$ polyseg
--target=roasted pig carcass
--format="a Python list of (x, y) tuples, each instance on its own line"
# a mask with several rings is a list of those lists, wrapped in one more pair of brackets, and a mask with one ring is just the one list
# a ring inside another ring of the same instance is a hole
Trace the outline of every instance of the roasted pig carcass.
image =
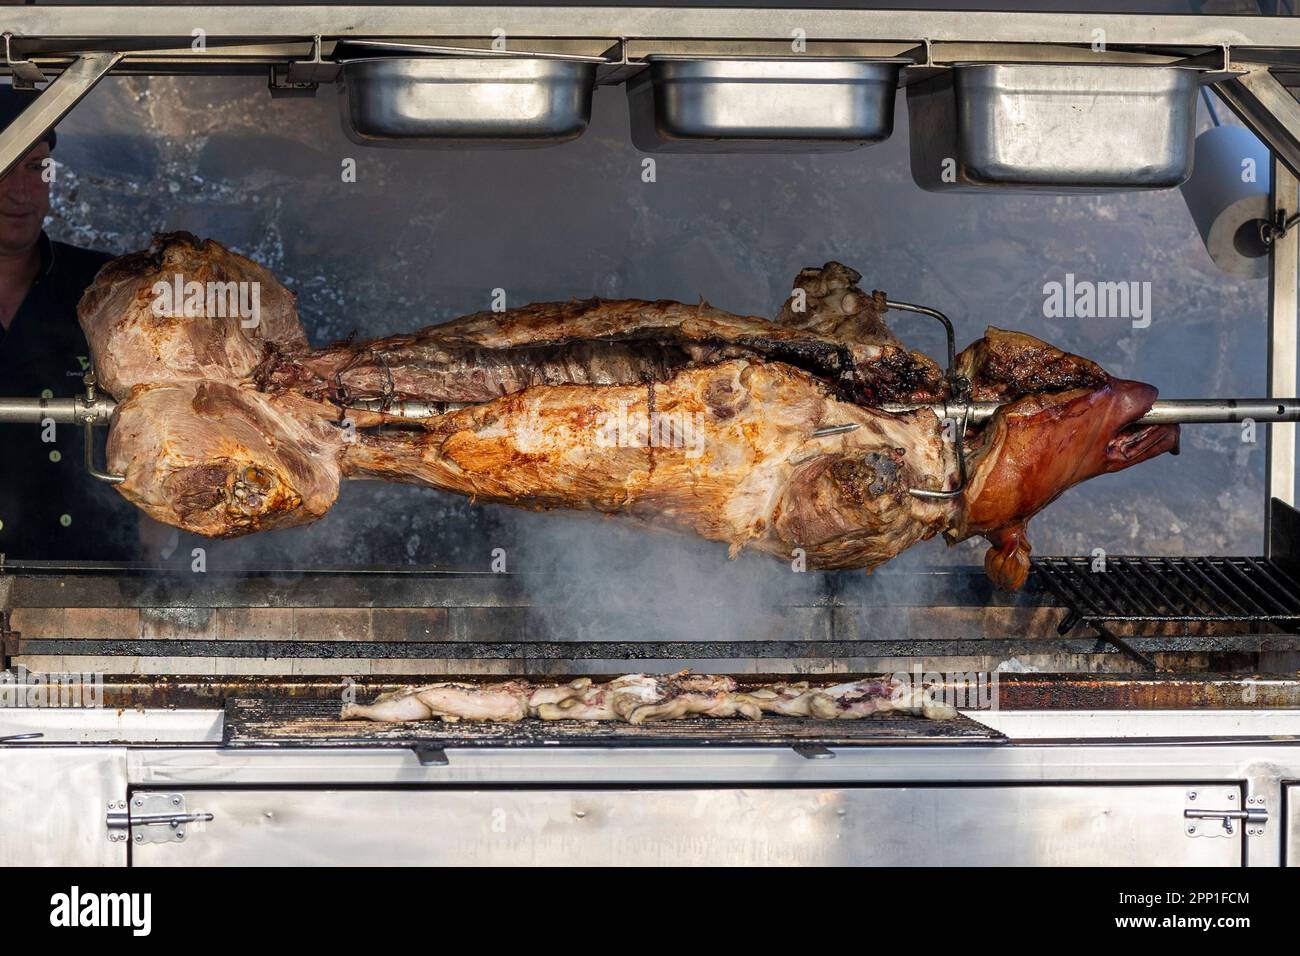
[(696, 675), (686, 671), (670, 675), (631, 674), (605, 681), (582, 677), (566, 684), (533, 686), (520, 680), (490, 684), (446, 682), (381, 694), (372, 704), (345, 703), (341, 718), (393, 722), (428, 720), (515, 721), (530, 717), (546, 720), (620, 721), (635, 724), (696, 717), (761, 719), (764, 713), (815, 719), (853, 719), (894, 712), (935, 719), (952, 719), (958, 712), (928, 689), (897, 677), (861, 680), (821, 688), (805, 682), (741, 689), (731, 676)]
[[(1006, 402), (988, 423), (962, 435), (926, 408), (890, 414), (885, 403), (931, 403), (950, 398), (950, 384), (933, 360), (907, 349), (884, 324), (885, 296), (858, 288), (859, 274), (837, 263), (803, 271), (776, 321), (733, 315), (703, 303), (595, 299), (476, 314), (411, 334), (311, 350), (293, 310), (293, 297), (257, 264), (186, 233), (157, 236), (153, 249), (108, 264), (79, 307), (99, 379), (120, 403), (109, 434), (109, 469), (126, 476), (118, 490), (159, 521), (210, 536), (231, 536), (315, 520), (329, 508), (344, 477), (410, 482), (531, 509), (570, 508), (625, 516), (656, 527), (684, 529), (728, 545), (733, 555), (748, 546), (816, 568), (875, 568), (918, 541), (943, 533), (953, 542), (980, 533), (991, 541), (985, 567), (998, 585), (1017, 588), (1028, 574), (1028, 519), (1072, 484), (1177, 449), (1177, 426), (1137, 426), (1156, 398), (1153, 387), (1112, 378), (1093, 363), (1026, 335), (991, 329), (957, 360), (977, 399)], [(200, 301), (206, 284), (261, 289), (262, 315), (175, 315), (157, 305), (162, 292), (192, 288)], [(959, 481), (955, 441), (964, 441), (970, 481), (961, 495), (940, 500), (911, 493), (953, 489)], [(415, 401), (443, 412), (417, 422), (389, 413), (394, 403)]]

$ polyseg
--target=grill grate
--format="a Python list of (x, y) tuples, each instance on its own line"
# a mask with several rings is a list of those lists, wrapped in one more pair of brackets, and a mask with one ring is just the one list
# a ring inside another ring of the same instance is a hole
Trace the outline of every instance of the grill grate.
[(1235, 622), (1257, 624), (1290, 624), (1300, 621), (1300, 584), (1292, 572), (1273, 559), (1249, 557), (1106, 557), (1104, 570), (1093, 571), (1093, 559), (1081, 557), (1045, 557), (1032, 561), (1042, 580), (1069, 612), (1060, 627), (1063, 634), (1078, 623), (1098, 624), (1108, 622)]
[(424, 721), (399, 723), (339, 720), (339, 700), (263, 699), (232, 698), (226, 701), (224, 743), (227, 747), (307, 746), (350, 747), (598, 746), (846, 746), (872, 744), (985, 743), (1005, 742), (1002, 734), (962, 714), (951, 720), (939, 721), (888, 713), (858, 720), (825, 720), (767, 717), (759, 721), (699, 718), (635, 725), (614, 722), (526, 720), (506, 723)]

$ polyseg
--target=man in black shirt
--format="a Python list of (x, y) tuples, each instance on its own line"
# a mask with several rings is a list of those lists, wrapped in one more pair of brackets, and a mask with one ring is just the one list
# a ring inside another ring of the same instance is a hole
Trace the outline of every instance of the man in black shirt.
[[(53, 131), (0, 180), (0, 397), (69, 397), (83, 390), (82, 377), (89, 367), (89, 350), (75, 313), (79, 299), (109, 255), (50, 240), (42, 228), (48, 211), (54, 137)], [(138, 513), (110, 487), (90, 476), (84, 469), (80, 425), (0, 424), (0, 551), (7, 559), (124, 560), (138, 556)], [(6, 127), (30, 102), (33, 95), (0, 86), (0, 127)]]

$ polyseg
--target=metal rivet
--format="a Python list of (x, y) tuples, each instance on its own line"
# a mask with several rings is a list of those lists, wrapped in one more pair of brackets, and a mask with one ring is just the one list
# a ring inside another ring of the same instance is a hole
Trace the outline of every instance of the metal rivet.
[(1188, 834), (1196, 834), (1197, 830), (1196, 826), (1192, 825), (1187, 828)]
[(586, 810), (576, 810), (574, 813), (575, 817), (580, 819), (585, 818), (586, 814)]
[(1228, 792), (1227, 799), (1230, 801), (1235, 801), (1235, 794), (1230, 792), (1229, 794)]
[(1188, 793), (1188, 800), (1195, 800), (1197, 797), (1197, 792), (1193, 791)]
[(144, 838), (142, 834), (136, 834), (134, 838), (136, 843), (142, 843)]
[(177, 795), (178, 796), (173, 796), (171, 801), (174, 806), (179, 806), (181, 802), (181, 798)]
[(140, 808), (143, 806), (142, 799), (137, 798), (134, 802), (135, 807)]

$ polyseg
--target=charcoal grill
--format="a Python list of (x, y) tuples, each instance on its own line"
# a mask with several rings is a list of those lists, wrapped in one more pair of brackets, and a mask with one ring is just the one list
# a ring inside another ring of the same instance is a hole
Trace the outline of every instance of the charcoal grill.
[[(758, 8), (322, 6), (27, 6), (3, 11), (4, 71), (21, 86), (51, 81), (34, 106), (0, 136), (0, 170), (7, 170), (106, 74), (265, 74), (272, 96), (312, 95), (339, 78), (344, 44), (407, 58), (437, 51), (494, 56), (497, 30), (509, 38), (510, 54), (593, 63), (597, 85), (626, 84), (657, 58), (788, 58), (791, 23), (805, 32), (808, 57), (898, 62), (903, 84), (935, 77), (954, 63), (1120, 62), (1131, 68), (1191, 66), (1273, 150), (1269, 370), (1259, 398), (1165, 402), (1151, 413), (1166, 422), (1269, 422), (1268, 533), (1263, 553), (1249, 557), (1041, 556), (1021, 593), (996, 593), (978, 569), (882, 570), (863, 584), (821, 574), (802, 602), (764, 608), (763, 623), (746, 641), (619, 635), (587, 642), (539, 630), (519, 573), (376, 568), (269, 570), (195, 576), (131, 566), (22, 562), (0, 556), (0, 651), (8, 668), (109, 675), (94, 685), (106, 710), (0, 708), (0, 862), (159, 866), (215, 863), (498, 862), (1089, 863), (1271, 865), (1300, 860), (1300, 580), (1293, 424), (1300, 415), (1296, 378), (1300, 186), (1300, 109), (1290, 90), (1300, 66), (1300, 18)], [(903, 671), (946, 691), (963, 671), (985, 675), (1012, 656), (1038, 671), (998, 674), (997, 710), (972, 709), (948, 724), (895, 716), (852, 722), (766, 720), (658, 724), (379, 725), (337, 720), (340, 699), (438, 680), (546, 679), (692, 666), (756, 681), (771, 677), (833, 682), (858, 674)], [(107, 422), (113, 404), (92, 390), (74, 401), (0, 397), (0, 422), (51, 418), (92, 427)], [(201, 11), (208, 46), (194, 47), (191, 32)], [(956, 410), (976, 423), (993, 408), (974, 404)]]

